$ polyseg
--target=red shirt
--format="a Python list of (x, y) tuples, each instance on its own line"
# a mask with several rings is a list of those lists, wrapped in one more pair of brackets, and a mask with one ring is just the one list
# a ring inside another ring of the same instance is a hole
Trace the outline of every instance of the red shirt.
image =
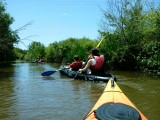
[(72, 63), (71, 62), (70, 67), (73, 69), (77, 68), (78, 69), (82, 67), (82, 62), (81, 62), (76, 61)]

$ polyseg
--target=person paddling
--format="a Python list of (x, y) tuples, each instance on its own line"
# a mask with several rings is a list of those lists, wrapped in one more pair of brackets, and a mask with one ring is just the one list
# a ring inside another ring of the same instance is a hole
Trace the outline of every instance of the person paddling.
[(91, 74), (95, 75), (99, 75), (103, 73), (104, 73), (104, 67), (105, 59), (104, 55), (100, 55), (99, 52), (98, 48), (93, 48), (90, 57), (89, 55), (89, 60), (88, 61), (84, 67), (85, 68), (79, 69), (79, 72), (84, 73), (82, 72), (86, 72), (88, 75), (91, 71)]
[(72, 69), (70, 70), (77, 71), (82, 67), (82, 63), (83, 62), (79, 61), (79, 56), (78, 55), (74, 55), (73, 60), (74, 58), (74, 62), (73, 62), (69, 65), (69, 69), (70, 68)]

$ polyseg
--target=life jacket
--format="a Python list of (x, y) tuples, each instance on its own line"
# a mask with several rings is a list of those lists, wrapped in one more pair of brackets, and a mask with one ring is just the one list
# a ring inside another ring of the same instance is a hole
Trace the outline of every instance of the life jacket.
[(98, 72), (104, 71), (103, 70), (104, 61), (105, 59), (103, 55), (99, 56), (93, 56), (94, 60), (95, 58), (96, 64), (92, 66), (90, 66), (91, 73), (94, 74)]
[(82, 62), (75, 61), (75, 63), (74, 61), (71, 65), (70, 63), (70, 67), (71, 67), (73, 71), (75, 71), (79, 70), (82, 66)]

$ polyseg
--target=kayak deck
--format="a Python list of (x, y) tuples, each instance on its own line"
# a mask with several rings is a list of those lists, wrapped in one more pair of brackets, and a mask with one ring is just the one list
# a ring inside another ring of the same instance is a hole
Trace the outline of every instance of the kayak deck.
[(98, 76), (89, 74), (78, 73), (77, 71), (73, 71), (69, 69), (65, 68), (67, 67), (61, 66), (59, 72), (60, 70), (60, 73), (67, 76), (71, 78), (83, 80), (94, 81), (99, 81), (108, 82), (109, 79), (112, 78), (115, 80), (116, 80), (116, 77), (113, 75), (109, 73), (104, 73), (106, 74), (102, 76)]
[[(102, 111), (104, 112), (109, 111), (110, 114), (111, 109), (109, 109), (105, 111), (104, 107), (105, 107), (104, 105), (108, 106), (107, 105), (108, 103), (109, 108), (114, 107), (114, 105), (117, 106), (121, 105), (121, 106), (133, 108), (132, 110), (137, 111), (140, 117), (140, 120), (147, 120), (147, 119), (135, 106), (127, 97), (122, 91), (119, 87), (114, 81), (110, 79), (108, 82), (108, 83), (105, 88), (102, 94), (96, 103), (90, 111), (85, 117), (84, 119), (87, 120), (98, 120), (96, 113), (98, 108), (99, 110), (101, 106), (101, 109), (103, 105), (103, 109)], [(120, 115), (124, 115), (125, 116), (120, 116), (121, 118), (126, 117), (125, 114), (129, 115), (130, 113), (127, 114), (127, 113), (121, 110), (126, 109), (122, 107), (119, 111), (117, 110), (119, 109), (115, 107), (113, 113), (116, 114), (116, 113), (114, 112), (118, 111), (118, 116)], [(135, 120), (133, 117), (135, 114), (135, 112), (134, 112), (132, 118), (133, 119), (129, 118), (132, 120), (132, 119)], [(116, 118), (114, 119), (120, 120), (122, 119)], [(104, 117), (105, 117), (105, 115), (101, 115)], [(124, 120), (128, 120), (130, 119), (126, 119)], [(110, 103), (110, 107), (109, 105)], [(108, 116), (107, 114), (106, 116)], [(108, 120), (108, 117), (107, 118)]]

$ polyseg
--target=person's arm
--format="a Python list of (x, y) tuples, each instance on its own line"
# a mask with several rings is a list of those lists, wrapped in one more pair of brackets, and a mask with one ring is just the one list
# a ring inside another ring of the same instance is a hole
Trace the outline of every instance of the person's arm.
[(64, 68), (70, 69), (74, 66), (74, 62), (70, 63), (69, 64), (69, 65)]
[(71, 69), (72, 68), (74, 67), (74, 62), (73, 62), (69, 65)]
[(87, 62), (86, 66), (82, 69), (79, 69), (79, 72), (83, 72), (87, 71), (88, 67), (89, 69), (92, 64), (92, 60), (91, 59)]

